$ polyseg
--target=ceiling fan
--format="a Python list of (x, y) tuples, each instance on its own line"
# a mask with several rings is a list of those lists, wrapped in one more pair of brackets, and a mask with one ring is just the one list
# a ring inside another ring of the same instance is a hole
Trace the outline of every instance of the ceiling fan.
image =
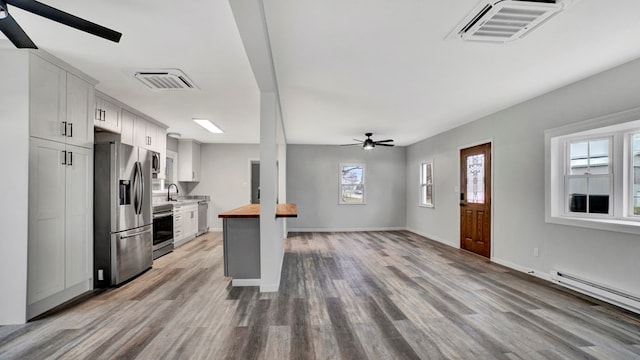
[(395, 145), (393, 144), (388, 144), (389, 142), (393, 142), (394, 140), (393, 139), (389, 139), (377, 141), (372, 140), (371, 137), (374, 134), (369, 132), (364, 135), (368, 138), (364, 140), (352, 139), (355, 141), (357, 141), (357, 143), (351, 144), (344, 144), (340, 146), (362, 145), (363, 150), (370, 150), (374, 148), (376, 146), (383, 146), (392, 147)]
[(10, 14), (8, 8), (7, 4), (20, 8), (24, 10), (57, 22), (111, 41), (118, 42), (123, 34), (75, 16), (34, 0), (0, 0), (0, 31), (18, 48), (28, 48), (37, 49), (37, 47), (15, 20)]

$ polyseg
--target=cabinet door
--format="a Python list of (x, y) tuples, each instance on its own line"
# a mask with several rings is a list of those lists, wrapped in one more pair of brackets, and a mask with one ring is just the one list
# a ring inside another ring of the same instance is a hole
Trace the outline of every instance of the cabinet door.
[(94, 120), (94, 126), (102, 128), (111, 131), (111, 132), (120, 133), (121, 129), (121, 120), (120, 107), (108, 100), (100, 97), (96, 97), (95, 105)]
[(157, 138), (155, 150), (160, 154), (160, 167), (158, 175), (158, 179), (166, 179), (166, 140), (167, 142), (166, 135), (166, 129), (161, 127), (157, 127)]
[(63, 143), (31, 138), (30, 145), (29, 182), (29, 225), (28, 248), (28, 303), (31, 304), (64, 290), (65, 284), (65, 187), (66, 151)]
[(201, 149), (200, 144), (194, 143), (193, 146), (193, 153), (192, 157), (193, 165), (193, 181), (200, 181), (201, 171)]
[(102, 99), (102, 106), (104, 113), (104, 123), (107, 124), (108, 128), (117, 133), (120, 132), (120, 107), (117, 105), (107, 100)]
[(180, 160), (178, 163), (178, 180), (188, 182), (196, 182), (200, 181), (200, 144), (194, 142), (190, 140), (179, 140), (179, 152)]
[(158, 134), (157, 131), (158, 127), (155, 125), (147, 121), (146, 126), (146, 148), (151, 151), (158, 152), (157, 147), (157, 138)]
[(66, 85), (67, 73), (62, 69), (44, 60), (37, 56), (33, 55), (30, 58), (30, 82), (29, 86), (30, 96), (30, 135), (39, 138), (64, 142), (65, 138), (66, 130), (63, 123), (66, 121)]
[(123, 109), (121, 113), (121, 141), (122, 143), (134, 146), (135, 144), (134, 137), (136, 116), (133, 114)]
[(89, 280), (92, 276), (93, 230), (92, 226), (93, 218), (93, 150), (72, 146), (67, 146), (68, 162), (66, 169), (66, 199), (65, 264), (65, 287), (70, 287), (86, 281), (89, 285)]
[(94, 86), (71, 74), (67, 74), (67, 103), (66, 107), (67, 117), (67, 132), (66, 143), (74, 145), (89, 148), (93, 148), (93, 141), (94, 133), (91, 118), (91, 114), (93, 110), (94, 98)]
[(148, 139), (146, 131), (147, 121), (141, 117), (135, 116), (134, 125), (134, 146), (141, 147), (147, 149), (148, 147)]

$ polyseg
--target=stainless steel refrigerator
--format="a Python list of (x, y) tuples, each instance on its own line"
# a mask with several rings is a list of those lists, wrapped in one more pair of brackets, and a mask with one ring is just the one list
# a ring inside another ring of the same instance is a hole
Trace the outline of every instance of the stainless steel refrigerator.
[(151, 153), (147, 150), (116, 142), (95, 144), (94, 150), (94, 287), (106, 287), (118, 285), (145, 271), (152, 266), (152, 227), (151, 170)]

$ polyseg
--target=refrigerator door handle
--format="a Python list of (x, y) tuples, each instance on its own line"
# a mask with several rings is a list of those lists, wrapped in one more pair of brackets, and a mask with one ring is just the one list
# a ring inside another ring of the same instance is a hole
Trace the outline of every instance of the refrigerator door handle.
[(139, 205), (138, 214), (142, 214), (142, 210), (144, 201), (144, 181), (145, 183), (144, 175), (142, 170), (142, 166), (140, 162), (137, 162), (136, 165), (138, 170), (139, 180), (139, 194), (140, 192), (139, 199)]
[(134, 210), (135, 214), (139, 214), (139, 203), (140, 205), (139, 196), (139, 178), (137, 162), (136, 162), (134, 167), (133, 180), (133, 184)]

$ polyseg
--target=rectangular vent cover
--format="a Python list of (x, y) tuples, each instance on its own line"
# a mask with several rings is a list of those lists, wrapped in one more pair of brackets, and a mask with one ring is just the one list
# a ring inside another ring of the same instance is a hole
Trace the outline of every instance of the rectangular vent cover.
[(136, 72), (134, 76), (149, 88), (153, 90), (162, 91), (189, 91), (198, 90), (198, 87), (183, 72), (178, 69), (164, 69), (160, 70), (148, 70)]
[(453, 35), (464, 40), (475, 41), (500, 42), (512, 41), (520, 38), (563, 9), (563, 4), (555, 2), (505, 0), (500, 2), (493, 1), (489, 3), (485, 2), (464, 19), (461, 26), (454, 28)]

